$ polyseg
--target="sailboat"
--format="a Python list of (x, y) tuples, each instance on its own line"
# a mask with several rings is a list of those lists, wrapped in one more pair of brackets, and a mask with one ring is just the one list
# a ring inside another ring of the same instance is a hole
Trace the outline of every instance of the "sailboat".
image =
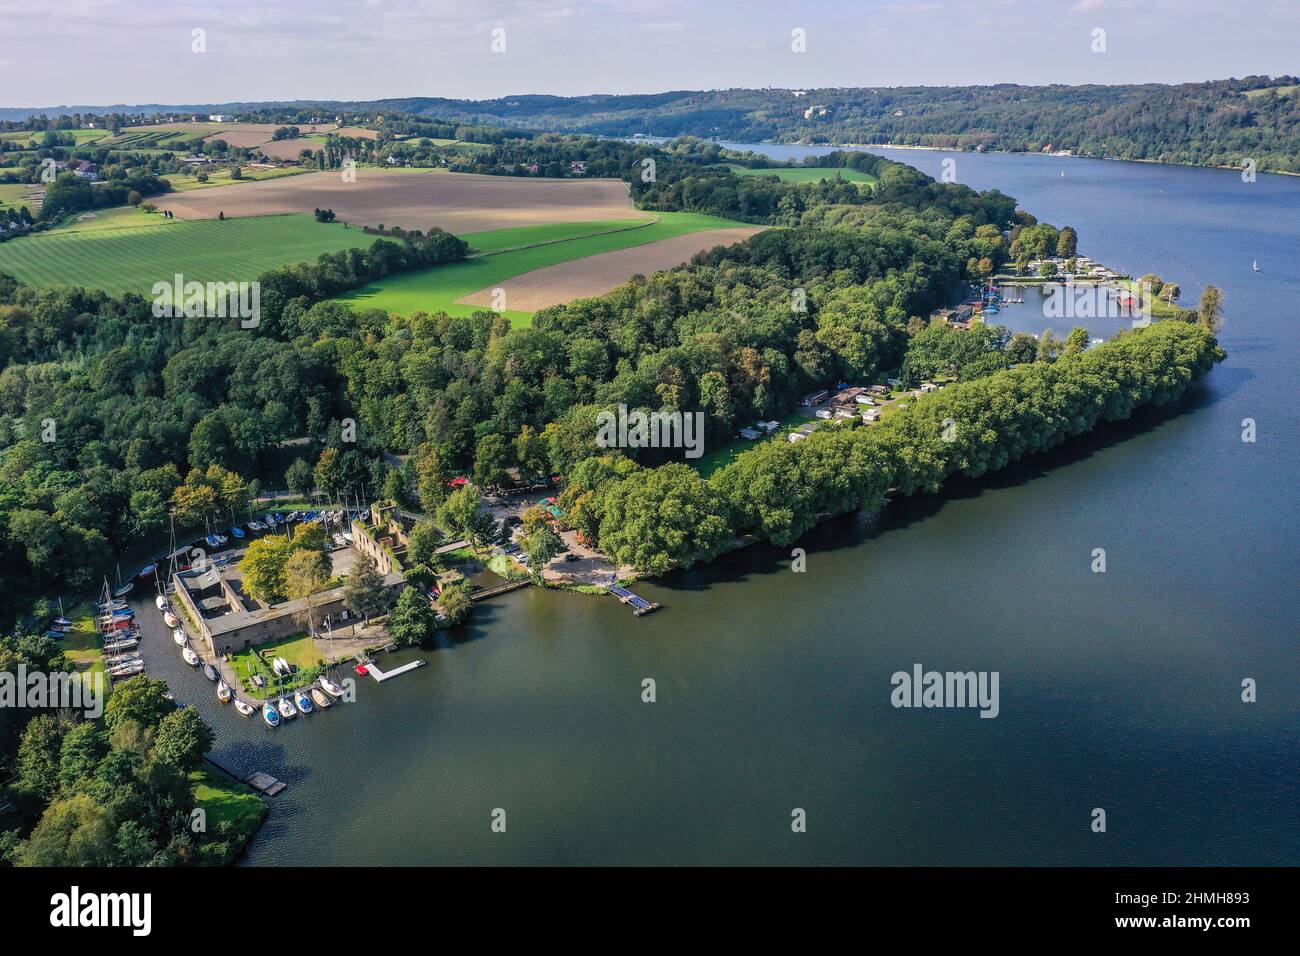
[(223, 704), (229, 703), (233, 695), (231, 688), (226, 684), (224, 680), (218, 680), (216, 691), (219, 702)]
[(179, 627), (180, 623), (179, 619), (169, 611), (165, 611), (164, 614), (164, 621), (168, 627), (175, 629)]
[(236, 697), (234, 700), (234, 705), (237, 711), (242, 715), (247, 716), (251, 716), (254, 711), (254, 707), (250, 704)]
[(156, 607), (161, 611), (166, 613), (169, 609), (169, 604), (166, 597), (162, 594), (158, 594), (155, 599)]
[(195, 651), (191, 648), (187, 646), (182, 649), (182, 655), (187, 664), (194, 666), (198, 666), (200, 662), (200, 659)]
[(172, 632), (175, 643), (180, 646), (185, 646), (188, 640), (185, 631), (179, 627), (175, 627)]
[(262, 711), (262, 715), (265, 723), (271, 727), (275, 727), (279, 725), (281, 721), (281, 717), (275, 707), (268, 701), (263, 704)]
[(1253, 271), (1257, 272), (1261, 271), (1257, 259), (1254, 259), (1252, 265)]
[(313, 709), (313, 704), (308, 694), (304, 690), (299, 689), (294, 698), (294, 702), (297, 708), (301, 713), (306, 714), (311, 713)]

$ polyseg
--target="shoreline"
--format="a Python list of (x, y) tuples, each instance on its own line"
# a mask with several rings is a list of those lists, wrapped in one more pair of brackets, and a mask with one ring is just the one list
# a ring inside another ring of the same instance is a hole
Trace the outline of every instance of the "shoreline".
[[(1093, 156), (1072, 152), (1050, 152), (1003, 149), (978, 150), (958, 147), (924, 146), (919, 145), (843, 143), (835, 144), (771, 141), (761, 141), (758, 145), (787, 146), (798, 146), (810, 148), (869, 150), (891, 149), (958, 153), (1039, 156), (1047, 158), (1080, 159), (1119, 162), (1129, 162), (1185, 168), (1230, 170), (1236, 172), (1242, 172), (1241, 167), (1168, 161), (1163, 160), (1106, 156)], [(1256, 173), (1300, 178), (1300, 171), (1261, 169)]]

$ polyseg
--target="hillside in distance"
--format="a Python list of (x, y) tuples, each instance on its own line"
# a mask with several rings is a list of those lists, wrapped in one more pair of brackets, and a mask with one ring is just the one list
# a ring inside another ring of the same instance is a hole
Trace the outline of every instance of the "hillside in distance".
[(114, 106), (0, 107), (0, 120), (20, 121), (30, 116), (187, 113), (265, 114), (270, 110), (318, 110), (324, 113), (414, 114), (456, 123), (622, 137), (639, 134), (669, 137), (684, 135), (733, 141), (853, 145), (890, 145), (1030, 152), (1067, 150), (1085, 156), (1239, 168), (1250, 158), (1259, 170), (1300, 173), (1300, 77), (1252, 76), (1186, 84), (923, 87), (848, 87), (798, 90), (770, 88), (576, 96), (525, 94), (485, 100), (409, 97), (365, 101), (303, 100), (250, 103)]
[(461, 121), (615, 136), (684, 134), (744, 142), (764, 141), (827, 144), (884, 144), (1015, 151), (1070, 150), (1081, 155), (1204, 165), (1241, 165), (1248, 156), (1262, 169), (1300, 173), (1300, 81), (1295, 77), (1254, 77), (1177, 85), (905, 87), (807, 89), (740, 89), (571, 97), (524, 95), (482, 101), (416, 98), (375, 104)]

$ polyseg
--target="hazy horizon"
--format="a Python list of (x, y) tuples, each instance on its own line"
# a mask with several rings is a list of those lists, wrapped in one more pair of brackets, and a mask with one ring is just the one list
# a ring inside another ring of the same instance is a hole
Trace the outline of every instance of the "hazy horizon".
[[(1300, 4), (1268, 0), (1243, 13), (1212, 0), (907, 0), (828, 0), (814, 4), (718, 2), (704, 7), (681, 0), (645, 4), (628, 0), (485, 0), (468, 9), (445, 0), (285, 0), (277, 3), (163, 3), (158, 0), (70, 0), (59, 4), (0, 1), (0, 15), (10, 42), (0, 53), (0, 83), (7, 108), (334, 100), (359, 101), (413, 97), (488, 99), (529, 93), (570, 96), (739, 88), (758, 88), (1178, 83), (1300, 71), (1294, 48), (1300, 29)], [(1095, 30), (1105, 30), (1105, 51), (1096, 52)], [(804, 31), (804, 52), (796, 52), (795, 29)]]

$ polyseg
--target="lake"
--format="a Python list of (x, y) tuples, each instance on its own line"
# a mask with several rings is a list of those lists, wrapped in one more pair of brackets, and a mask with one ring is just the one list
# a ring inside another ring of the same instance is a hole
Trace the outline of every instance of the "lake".
[[(196, 704), (218, 733), (215, 757), (243, 772), (263, 769), (288, 783), (246, 857), (246, 864), (998, 864), (1300, 864), (1300, 721), (1297, 634), (1297, 303), (1300, 299), (1300, 179), (1264, 175), (1247, 185), (1236, 172), (1039, 156), (877, 150), (934, 175), (953, 157), (959, 182), (1001, 189), (1042, 220), (1078, 229), (1080, 253), (1135, 276), (1154, 271), (1181, 283), (1186, 305), (1211, 281), (1226, 292), (1223, 344), (1231, 356), (1177, 408), (1151, 412), (980, 481), (953, 481), (944, 495), (897, 501), (879, 515), (831, 521), (806, 537), (807, 572), (792, 573), (789, 551), (755, 546), (709, 566), (636, 587), (665, 610), (639, 620), (613, 599), (525, 589), (476, 608), (472, 623), (427, 657), (431, 665), (382, 684), (358, 676), (358, 703), (296, 720), (274, 732), (217, 704), (207, 681), (184, 665), (160, 624), (144, 638), (151, 673), (168, 677), (179, 699)], [(1000, 715), (989, 720), (968, 709), (894, 709), (890, 676), (919, 662), (927, 669), (999, 672)], [(1241, 702), (1242, 679), (1257, 681), (1258, 703)], [(1106, 549), (1107, 573), (1091, 572), (1093, 549)], [(1106, 833), (1090, 831), (1094, 807), (1107, 811)], [(506, 833), (491, 832), (493, 809), (506, 811)], [(1244, 418), (1256, 421), (1258, 441), (1241, 441)], [(794, 809), (806, 811), (806, 833), (791, 832)], [(643, 679), (655, 680), (656, 702), (642, 702)], [(757, 147), (785, 157), (800, 147)]]

